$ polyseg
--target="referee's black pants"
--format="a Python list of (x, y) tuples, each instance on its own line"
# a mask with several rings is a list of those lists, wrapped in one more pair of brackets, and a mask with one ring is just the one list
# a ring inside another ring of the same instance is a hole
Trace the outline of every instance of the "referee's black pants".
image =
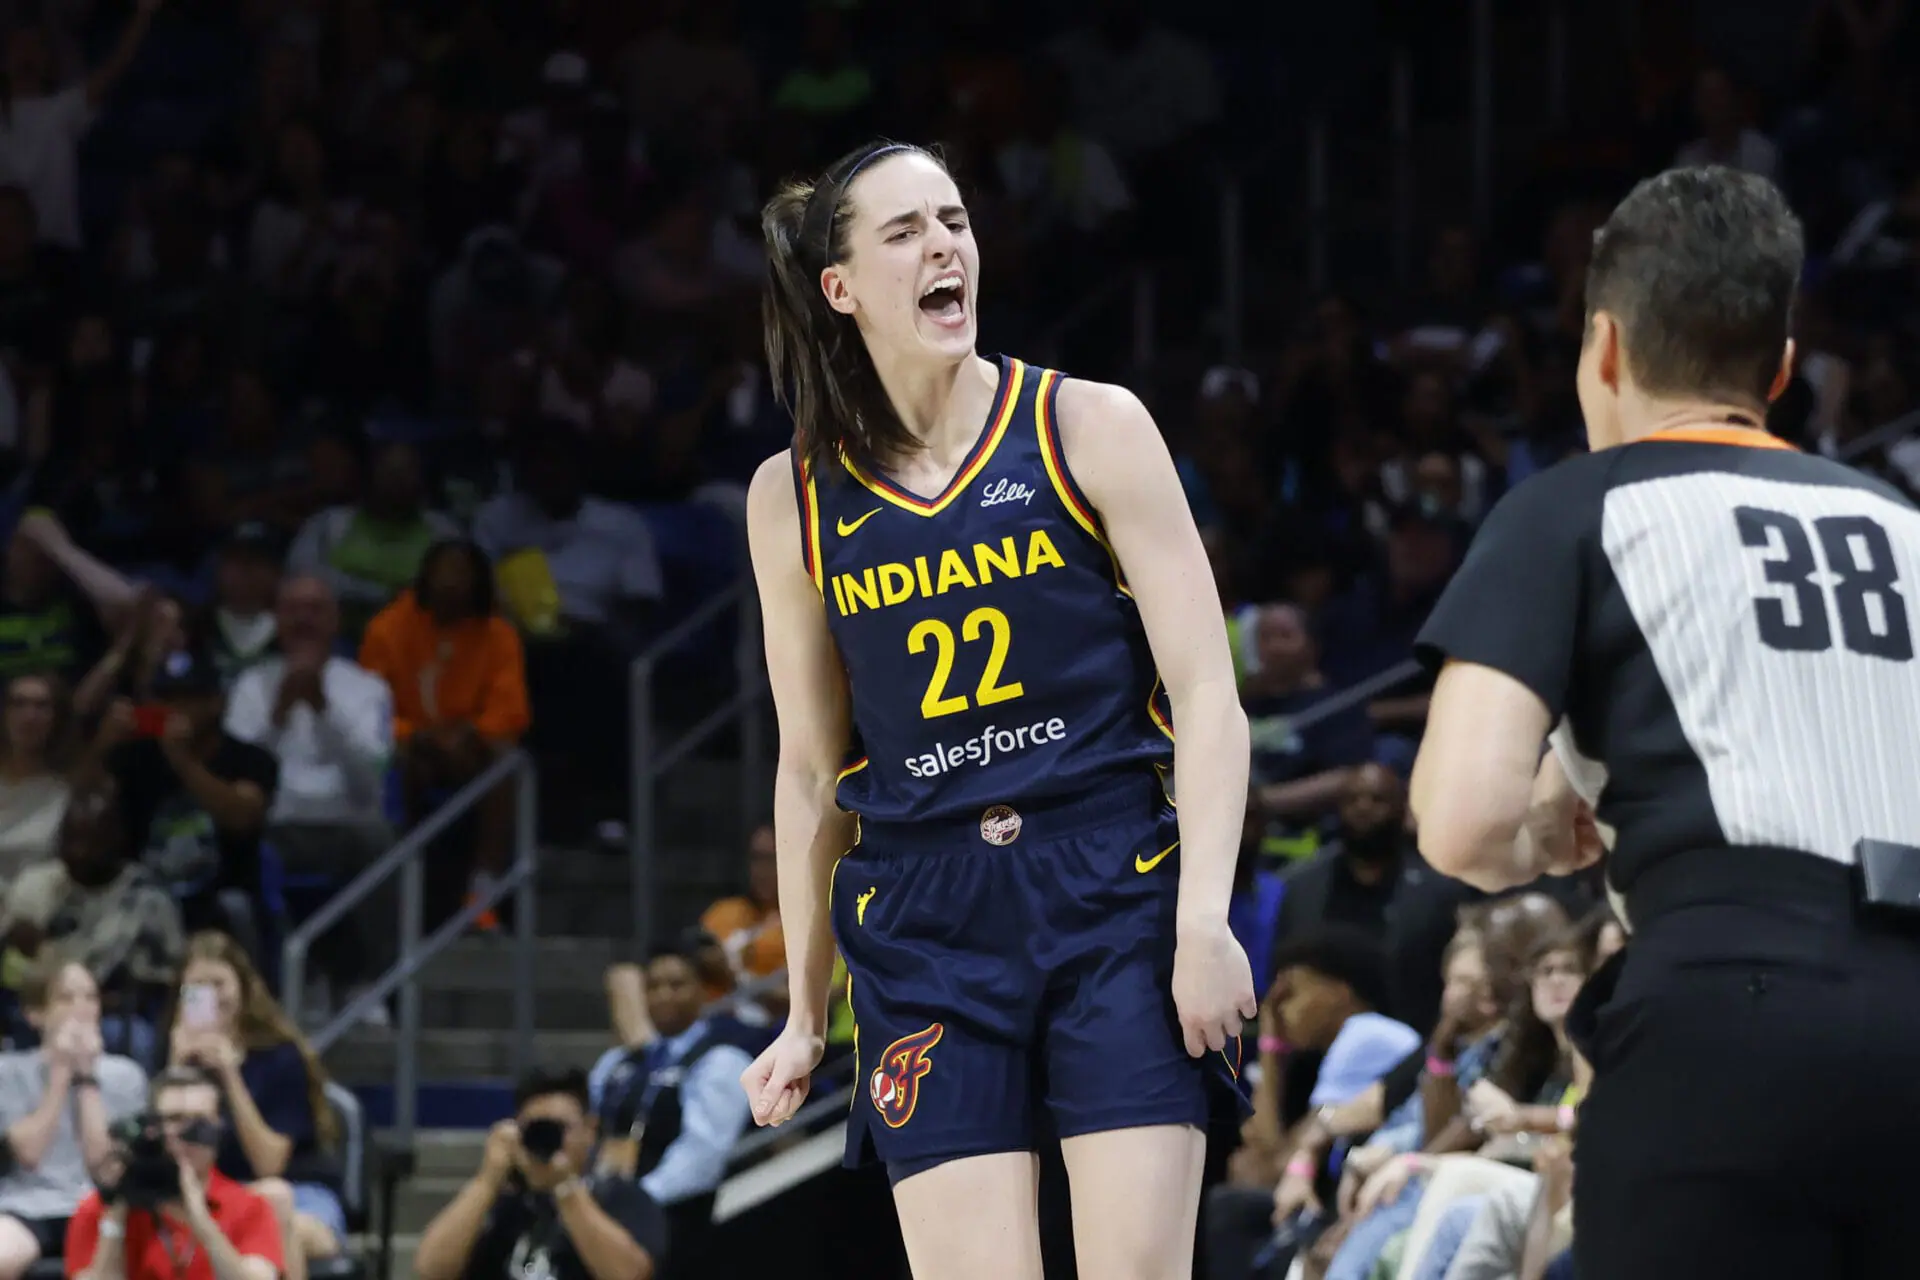
[(1849, 868), (1787, 851), (1742, 849), (1689, 854), (1649, 868), (1628, 893), (1634, 931), (1610, 992), (1570, 1019), (1596, 1070), (1594, 1085), (1580, 1112), (1574, 1199), (1576, 1271), (1581, 1280), (1827, 1280), (1902, 1280), (1920, 1274), (1920, 927), (1870, 919), (1856, 907)]

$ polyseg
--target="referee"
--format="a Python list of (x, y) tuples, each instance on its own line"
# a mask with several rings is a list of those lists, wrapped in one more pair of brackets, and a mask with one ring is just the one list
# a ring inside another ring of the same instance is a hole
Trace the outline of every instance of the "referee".
[(1418, 641), (1422, 659), (1441, 667), (1411, 789), (1421, 851), (1437, 869), (1489, 890), (1589, 864), (1609, 848), (1607, 877), (1634, 935), (1630, 947), (1583, 992), (1584, 1048), (1597, 1077), (1580, 1115), (1574, 1246), (1580, 1280), (1811, 1279), (1913, 1277), (1920, 1191), (1920, 666), (1914, 663), (1920, 516), (1894, 489), (1833, 462), (1800, 454), (1765, 432), (1765, 411), (1790, 378), (1792, 305), (1804, 255), (1800, 225), (1767, 181), (1723, 168), (1674, 170), (1639, 185), (1595, 237), (1577, 385), (1592, 449), (1516, 487), (1492, 513)]

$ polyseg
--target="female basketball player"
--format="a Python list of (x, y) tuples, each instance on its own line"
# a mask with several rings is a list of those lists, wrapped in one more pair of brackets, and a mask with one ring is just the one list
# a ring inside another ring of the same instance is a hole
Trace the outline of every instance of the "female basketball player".
[[(1212, 573), (1164, 443), (1148, 413), (1130, 392), (975, 353), (980, 258), (959, 193), (940, 160), (913, 145), (871, 144), (771, 200), (763, 217), (771, 270), (765, 312), (770, 365), (796, 419), (795, 448), (763, 464), (751, 485), (748, 520), (781, 740), (774, 799), (780, 898), (793, 1005), (785, 1031), (742, 1077), (761, 1125), (792, 1117), (821, 1058), (836, 937), (850, 972), (860, 1082), (849, 1125), (849, 1158), (877, 1155), (888, 1167), (917, 1280), (1039, 1280), (1036, 1125), (1062, 1138), (1082, 1276), (1168, 1280), (1189, 1275), (1204, 1150), (1206, 1074), (1237, 1078), (1240, 1028), (1257, 1010), (1247, 959), (1226, 924), (1247, 785), (1248, 745)], [(1171, 760), (1181, 807), (1177, 828), (1162, 783)]]

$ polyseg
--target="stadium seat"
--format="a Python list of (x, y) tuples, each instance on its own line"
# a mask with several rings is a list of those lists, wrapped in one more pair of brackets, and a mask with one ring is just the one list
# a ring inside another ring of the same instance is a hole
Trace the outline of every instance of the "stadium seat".
[[(339, 1191), (349, 1231), (357, 1234), (365, 1231), (368, 1220), (366, 1193), (371, 1152), (365, 1129), (364, 1113), (358, 1097), (345, 1087), (333, 1081), (326, 1081), (325, 1096), (334, 1114), (341, 1138), (340, 1158), (341, 1176)], [(311, 1260), (308, 1267), (311, 1280), (368, 1280), (369, 1273), (365, 1263), (349, 1247), (335, 1258)]]

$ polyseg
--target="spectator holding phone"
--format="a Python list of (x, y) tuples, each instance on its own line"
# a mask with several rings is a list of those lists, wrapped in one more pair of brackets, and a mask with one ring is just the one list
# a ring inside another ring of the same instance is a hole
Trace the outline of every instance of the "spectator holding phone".
[(169, 1044), (169, 1064), (203, 1069), (221, 1086), (227, 1120), (218, 1151), (217, 1167), (223, 1174), (267, 1199), (281, 1224), (287, 1280), (304, 1280), (308, 1261), (337, 1255), (347, 1234), (344, 1211), (337, 1189), (339, 1136), (335, 1116), (324, 1095), (326, 1076), (315, 1054), (284, 1014), (245, 952), (229, 935), (209, 930), (189, 938)]
[(596, 1137), (585, 1073), (577, 1069), (555, 1073), (535, 1070), (516, 1089), (516, 1117), (493, 1126), (477, 1173), (426, 1228), (415, 1256), (415, 1274), (423, 1280), (500, 1280), (535, 1275), (557, 1280), (653, 1280), (665, 1252), (666, 1228), (663, 1212), (632, 1179), (584, 1175)]
[(42, 1038), (37, 1048), (0, 1053), (0, 1120), (13, 1161), (0, 1180), (0, 1280), (19, 1280), (38, 1259), (62, 1255), (68, 1222), (96, 1178), (103, 1176), (111, 1153), (110, 1124), (141, 1110), (146, 1094), (146, 1074), (129, 1058), (103, 1052), (100, 991), (85, 967), (73, 960), (44, 958), (29, 974), (21, 992), (27, 1018)]

